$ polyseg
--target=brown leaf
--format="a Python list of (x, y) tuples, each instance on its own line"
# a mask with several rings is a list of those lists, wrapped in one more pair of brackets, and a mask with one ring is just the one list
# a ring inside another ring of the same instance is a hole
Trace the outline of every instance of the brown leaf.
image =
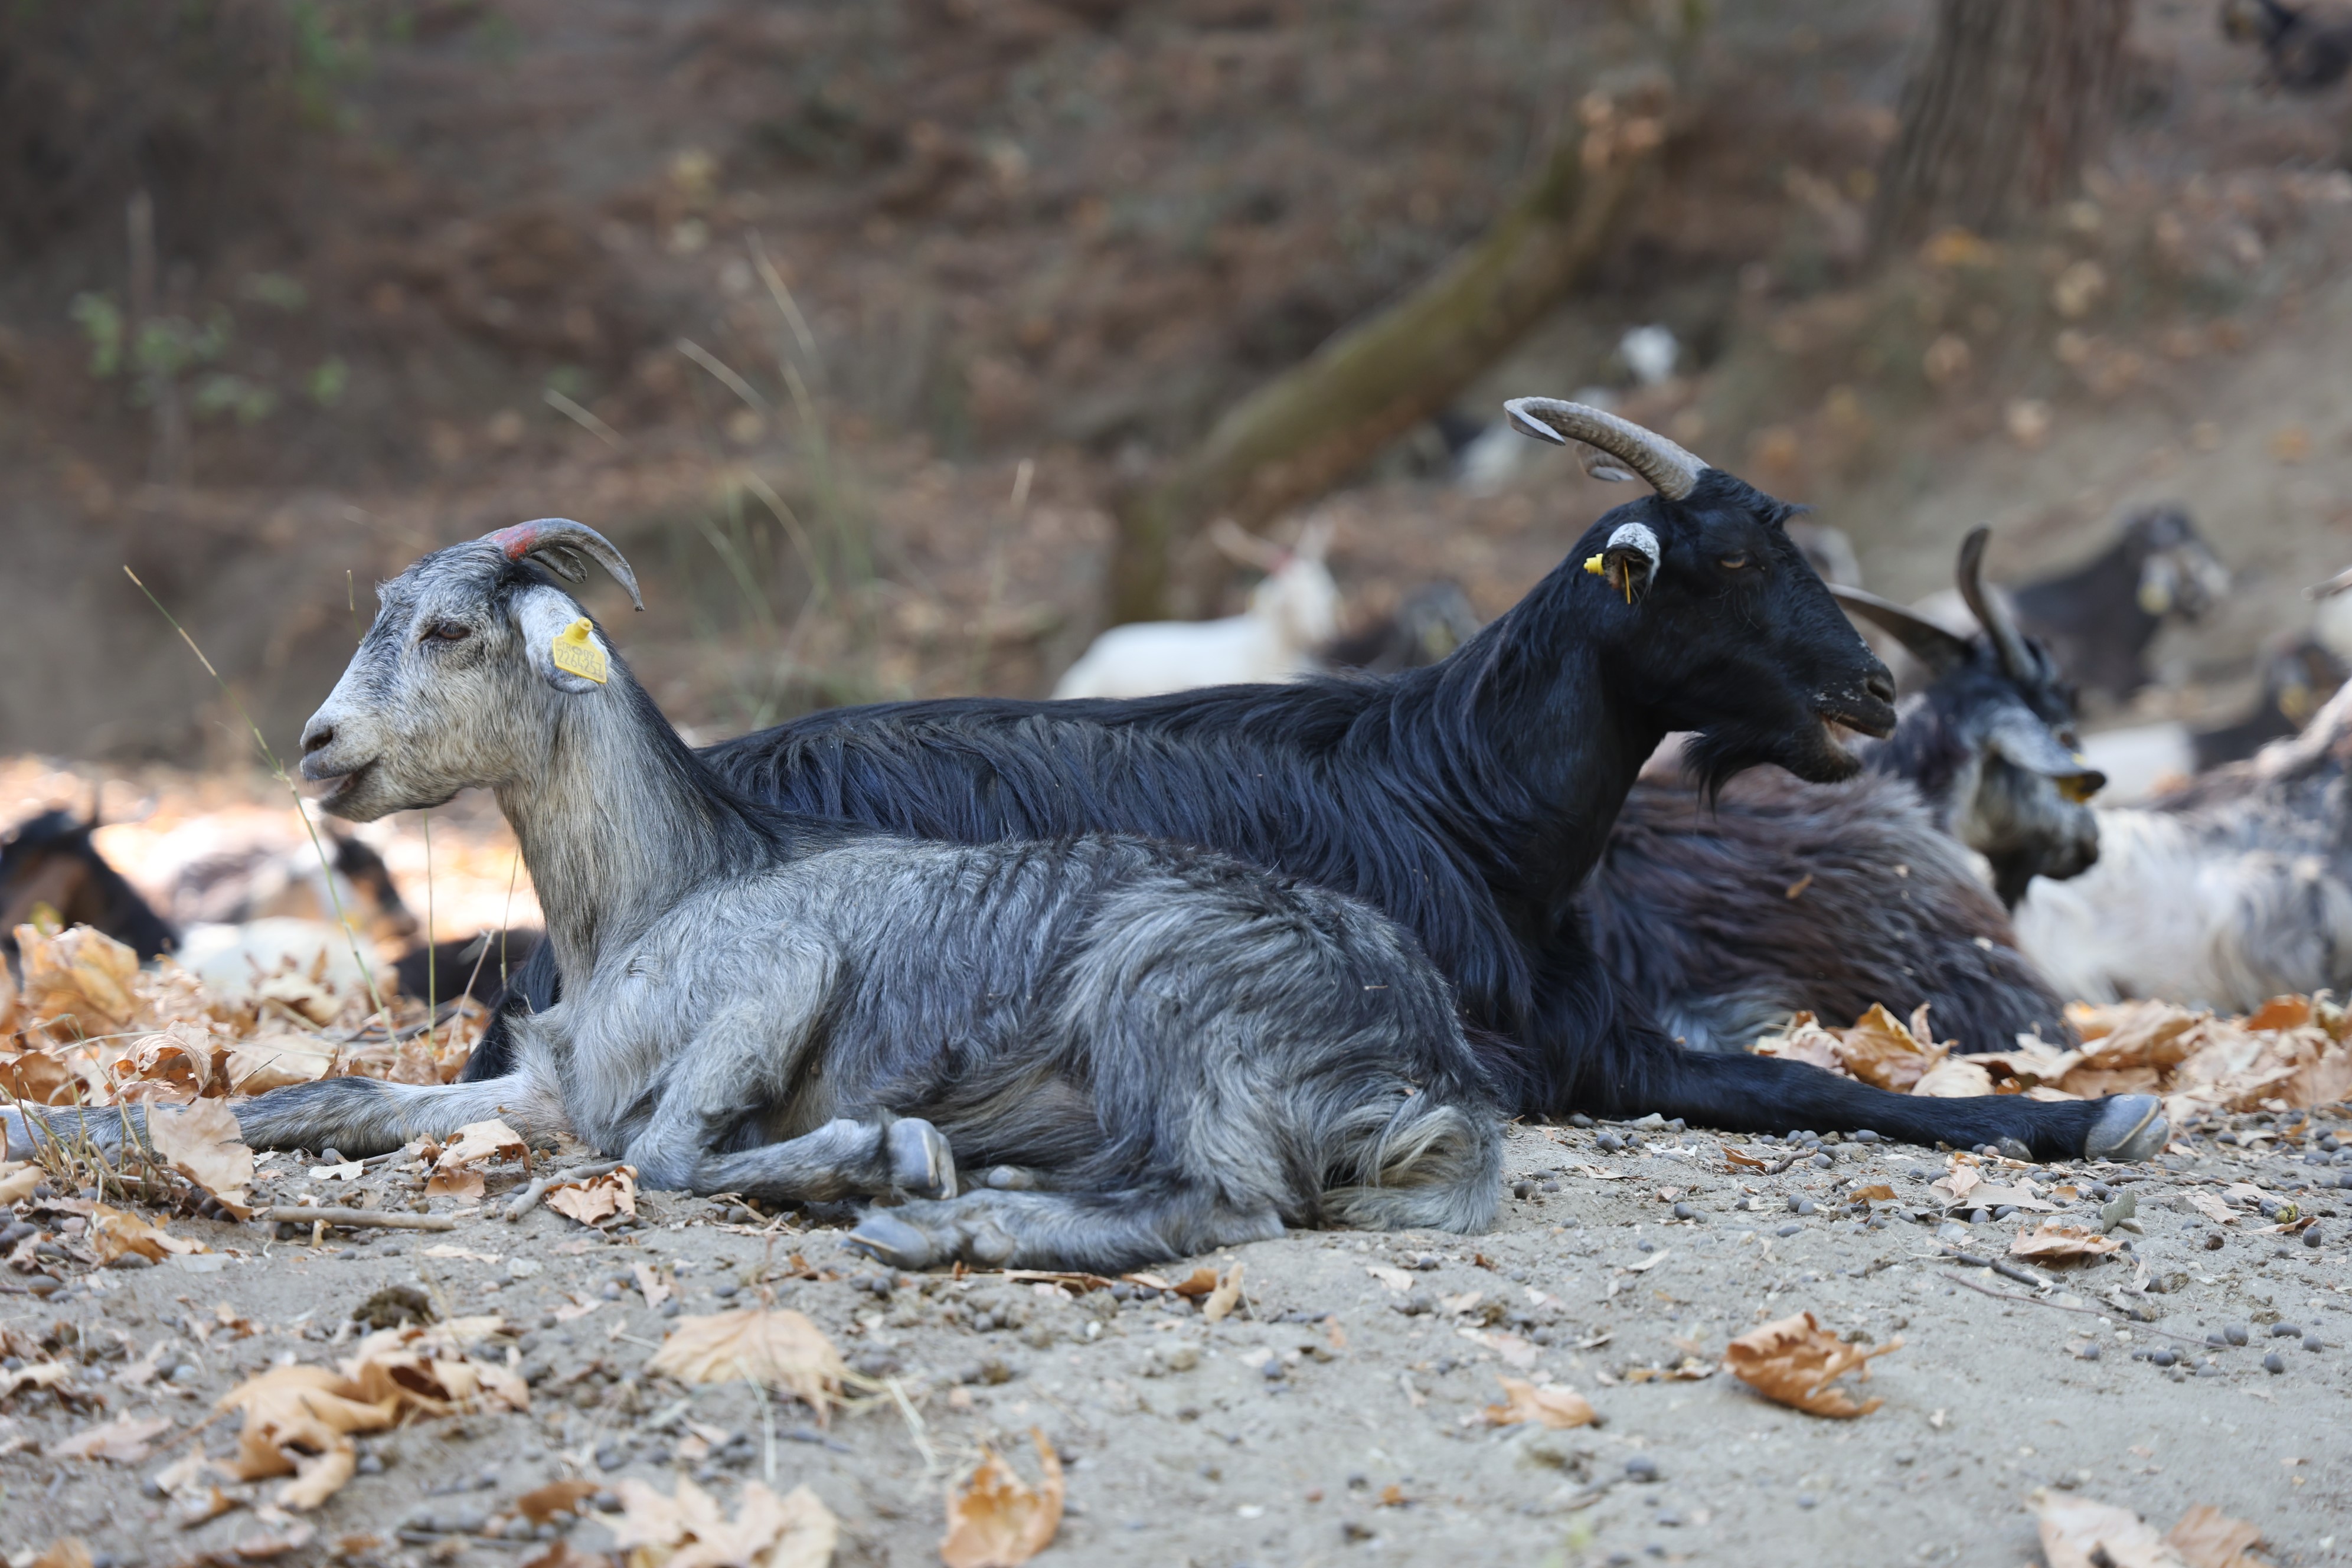
[(1909, 1092), (1916, 1096), (1948, 1098), (1971, 1098), (1991, 1095), (1995, 1090), (1990, 1070), (1968, 1058), (1948, 1058), (1928, 1069), (1911, 1086)]
[[(525, 1560), (520, 1568), (614, 1568), (614, 1559), (604, 1553), (592, 1555), (582, 1552), (566, 1539), (560, 1538), (539, 1555)], [(357, 1556), (361, 1553), (352, 1552), (338, 1555)]]
[(108, 1461), (121, 1464), (139, 1464), (148, 1458), (152, 1441), (172, 1429), (175, 1423), (166, 1418), (137, 1418), (123, 1416), (101, 1426), (90, 1427), (48, 1450), (58, 1457)]
[(88, 1235), (89, 1244), (101, 1263), (109, 1263), (131, 1252), (159, 1262), (172, 1254), (189, 1254), (210, 1250), (201, 1242), (172, 1235), (137, 1215), (114, 1209), (101, 1203), (96, 1205)]
[(624, 1165), (605, 1174), (580, 1182), (565, 1183), (549, 1188), (544, 1200), (550, 1207), (584, 1225), (594, 1226), (617, 1215), (635, 1216), (635, 1168)]
[(2221, 1199), (2210, 1192), (2192, 1191), (2182, 1194), (2182, 1199), (2199, 1213), (2218, 1224), (2233, 1224), (2238, 1215), (2236, 1211)]
[(1759, 1039), (1752, 1048), (1755, 1054), (1804, 1063), (1844, 1077), (1837, 1037), (1819, 1024), (1810, 1013), (1799, 1013), (1781, 1034)]
[(1159, 1288), (1189, 1298), (1195, 1298), (1210, 1295), (1220, 1284), (1220, 1278), (1214, 1269), (1199, 1266), (1183, 1280), (1171, 1285), (1162, 1285)]
[(1759, 1170), (1769, 1169), (1768, 1163), (1727, 1145), (1723, 1152), (1727, 1163), (1734, 1166)]
[(845, 1369), (838, 1352), (816, 1325), (801, 1313), (789, 1310), (754, 1308), (681, 1319), (646, 1365), (648, 1369), (694, 1384), (755, 1379), (789, 1393), (813, 1406), (821, 1423), (828, 1417), (831, 1401), (839, 1397)]
[(428, 1196), (448, 1196), (464, 1201), (481, 1199), (486, 1194), (486, 1181), (481, 1172), (469, 1169), (460, 1169), (453, 1171), (436, 1171), (428, 1177), (425, 1191)]
[(1065, 1502), (1065, 1484), (1059, 1458), (1038, 1427), (1031, 1433), (1041, 1466), (1041, 1484), (1030, 1488), (1003, 1458), (983, 1447), (982, 1462), (960, 1488), (950, 1488), (948, 1500), (948, 1529), (939, 1549), (945, 1568), (1018, 1568), (1045, 1548), (1057, 1533)]
[(2168, 1534), (2165, 1540), (2191, 1568), (2265, 1568), (2264, 1563), (2249, 1554), (2262, 1542), (2262, 1531), (2251, 1522), (2229, 1517), (2209, 1504), (2192, 1506)]
[[(31, 1560), (30, 1568), (92, 1568), (93, 1557), (86, 1542), (80, 1537), (62, 1537), (56, 1540), (37, 1557)], [(20, 931), (33, 928), (20, 927)]]
[(44, 937), (36, 927), (22, 924), (16, 929), (22, 969), (20, 1008), (30, 1020), (41, 1024), (53, 1037), (65, 1040), (121, 1032), (132, 1023), (139, 1011), (134, 986), (141, 967), (136, 951), (89, 926), (77, 926), (53, 937)]
[(575, 1479), (552, 1482), (520, 1495), (516, 1500), (516, 1507), (529, 1521), (535, 1525), (548, 1522), (560, 1514), (575, 1512), (580, 1503), (595, 1495), (600, 1489), (596, 1482)]
[(648, 1310), (657, 1310), (672, 1292), (671, 1287), (652, 1265), (640, 1261), (633, 1264), (633, 1273)]
[(743, 1486), (737, 1518), (728, 1521), (719, 1503), (688, 1479), (680, 1478), (675, 1497), (666, 1497), (643, 1480), (626, 1477), (614, 1488), (624, 1505), (620, 1516), (606, 1522), (631, 1568), (826, 1568), (838, 1543), (839, 1521), (804, 1484), (782, 1499), (757, 1480)]
[(31, 1195), (34, 1190), (46, 1177), (47, 1173), (37, 1164), (29, 1162), (13, 1163), (0, 1161), (0, 1205), (14, 1205)]
[(481, 1175), (469, 1167), (490, 1160), (528, 1159), (528, 1149), (521, 1137), (502, 1121), (491, 1120), (461, 1126), (457, 1138), (441, 1149), (425, 1188), (429, 1195), (446, 1194), (468, 1199), (482, 1197), (485, 1188)]
[(1848, 1195), (1850, 1199), (1864, 1200), (1873, 1202), (1894, 1202), (1897, 1195), (1889, 1184), (1882, 1183), (1870, 1184), (1852, 1190)]
[(2070, 1260), (2101, 1256), (2120, 1250), (2121, 1240), (2089, 1229), (2045, 1220), (2035, 1231), (2020, 1233), (2012, 1241), (2009, 1249), (2012, 1256), (2045, 1260)]
[(1571, 1390), (1555, 1386), (1538, 1387), (1528, 1380), (1498, 1376), (1507, 1403), (1485, 1406), (1484, 1418), (1489, 1425), (1505, 1426), (1533, 1421), (1554, 1430), (1595, 1424), (1598, 1416), (1586, 1399)]
[(1842, 1342), (1821, 1328), (1810, 1310), (1762, 1326), (1729, 1342), (1724, 1362), (1739, 1378), (1777, 1402), (1817, 1415), (1845, 1418), (1869, 1414), (1884, 1402), (1874, 1396), (1857, 1405), (1844, 1390), (1828, 1387), (1831, 1381), (1858, 1368), (1867, 1382), (1869, 1359), (1902, 1348), (1901, 1338), (1868, 1351)]
[(227, 1392), (216, 1404), (218, 1409), (245, 1415), (235, 1471), (242, 1480), (291, 1473), (295, 1479), (280, 1489), (278, 1500), (281, 1507), (305, 1509), (317, 1506), (342, 1486), (355, 1471), (357, 1454), (350, 1434), (386, 1429), (397, 1418), (397, 1399), (369, 1402), (357, 1398), (345, 1379), (327, 1368), (301, 1365), (277, 1366)]
[(332, 1072), (336, 1060), (334, 1046), (313, 1036), (280, 1032), (237, 1043), (229, 1052), (224, 1072), (238, 1094), (257, 1094), (272, 1089), (320, 1079)]
[(2041, 1544), (2048, 1568), (2184, 1568), (2183, 1559), (2132, 1511), (2080, 1497), (2045, 1494), (2037, 1510)]
[(1837, 1058), (1850, 1075), (1864, 1082), (1896, 1092), (1907, 1092), (1948, 1055), (1948, 1046), (1924, 1042), (1883, 1006), (1875, 1004), (1853, 1027), (1837, 1032)]
[(254, 1152), (243, 1139), (238, 1121), (220, 1100), (202, 1100), (179, 1110), (151, 1109), (147, 1136), (155, 1152), (177, 1172), (245, 1219), (252, 1213), (247, 1194), (255, 1175)]
[(1218, 1281), (1203, 1304), (1202, 1316), (1205, 1322), (1214, 1324), (1231, 1312), (1241, 1298), (1244, 1266), (1237, 1261)]

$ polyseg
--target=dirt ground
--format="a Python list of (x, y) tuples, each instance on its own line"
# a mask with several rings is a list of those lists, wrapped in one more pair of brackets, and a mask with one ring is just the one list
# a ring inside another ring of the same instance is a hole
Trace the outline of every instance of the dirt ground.
[[(196, 1444), (217, 1457), (235, 1447), (231, 1421), (204, 1424), (212, 1399), (273, 1362), (331, 1363), (355, 1310), (385, 1287), (421, 1289), (446, 1314), (502, 1314), (508, 1359), (531, 1384), (530, 1414), (460, 1415), (362, 1439), (361, 1474), (309, 1520), (317, 1541), (289, 1562), (520, 1563), (561, 1531), (583, 1552), (610, 1543), (604, 1515), (503, 1533), (519, 1494), (559, 1478), (696, 1479), (729, 1504), (744, 1480), (810, 1486), (843, 1521), (842, 1563), (935, 1562), (948, 1482), (990, 1443), (1034, 1478), (1027, 1432), (1040, 1428), (1065, 1461), (1069, 1507), (1047, 1561), (1215, 1565), (1409, 1562), (2017, 1564), (2036, 1560), (2031, 1498), (2048, 1488), (2134, 1509), (2161, 1530), (2200, 1502), (2259, 1524), (2273, 1563), (2321, 1564), (2352, 1553), (2352, 1443), (2339, 1415), (2351, 1386), (2352, 1282), (2336, 1171), (2303, 1156), (2335, 1121), (2262, 1130), (2242, 1118), (2242, 1145), (2185, 1134), (2158, 1165), (2010, 1172), (2082, 1194), (2059, 1205), (2079, 1220), (2113, 1192), (2137, 1201), (2130, 1251), (2032, 1288), (1948, 1256), (2001, 1257), (2011, 1224), (1948, 1221), (1928, 1186), (1946, 1157), (1913, 1147), (1834, 1142), (1809, 1158), (1754, 1139), (1729, 1145), (1796, 1164), (1777, 1176), (1728, 1166), (1720, 1138), (1666, 1127), (1515, 1128), (1507, 1163), (1515, 1195), (1491, 1235), (1301, 1233), (1199, 1261), (1243, 1270), (1244, 1304), (1218, 1324), (1181, 1297), (972, 1277), (885, 1276), (841, 1246), (843, 1215), (761, 1217), (704, 1200), (646, 1194), (636, 1226), (598, 1235), (543, 1207), (511, 1226), (495, 1215), (521, 1171), (493, 1176), (488, 1207), (441, 1198), (416, 1205), (457, 1215), (453, 1231), (271, 1241), (257, 1226), (185, 1224), (218, 1250), (197, 1263), (82, 1272), (49, 1300), (0, 1296), (0, 1327), (82, 1347), (80, 1413), (22, 1394), (0, 1423), (0, 1536), (13, 1563), (69, 1532), (118, 1568), (283, 1552), (285, 1531), (238, 1508), (189, 1529), (148, 1478)], [(737, 1384), (688, 1389), (642, 1369), (678, 1321), (767, 1295), (817, 1322), (868, 1390), (824, 1427)], [(1717, 1364), (1730, 1335), (1803, 1310), (1842, 1336), (1903, 1348), (1872, 1363), (1881, 1408), (1850, 1421), (1770, 1405)], [(1601, 1423), (1564, 1431), (1487, 1423), (1502, 1374), (1558, 1383), (1587, 1395)], [(2256, 1213), (2218, 1226), (2183, 1194), (2247, 1182), (2318, 1215), (2319, 1247), (2261, 1231)], [(88, 1425), (129, 1415), (172, 1422), (142, 1464), (53, 1458), (47, 1451)], [(276, 1156), (264, 1195), (282, 1205), (316, 1189), (299, 1156)], [(1895, 1193), (1856, 1218), (1835, 1190), (1877, 1183)], [(364, 1178), (400, 1207), (412, 1190), (393, 1162)], [(649, 1310), (639, 1266), (677, 1295)], [(226, 1489), (257, 1503), (278, 1483)], [(2208, 1345), (2234, 1323), (2248, 1342)]]

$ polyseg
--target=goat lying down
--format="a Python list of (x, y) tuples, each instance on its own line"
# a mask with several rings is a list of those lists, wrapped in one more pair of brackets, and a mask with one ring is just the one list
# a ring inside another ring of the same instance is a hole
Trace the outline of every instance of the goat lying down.
[[(1934, 681), (1905, 702), (1893, 737), (1863, 749), (1864, 772), (1848, 780), (1811, 784), (1774, 769), (1740, 775), (1712, 794), (1677, 765), (1653, 763), (1633, 788), (1580, 900), (1601, 959), (1679, 1039), (1694, 1048), (1738, 1050), (1801, 1009), (1843, 1026), (1879, 1002), (1906, 1016), (1925, 1002), (1937, 1033), (1969, 1050), (2009, 1049), (2021, 1033), (2067, 1039), (2061, 1001), (2021, 952), (2004, 910), (2035, 879), (2076, 876), (2098, 855), (2096, 822), (2085, 800), (2104, 781), (2075, 752), (2067, 688), (2043, 647), (2021, 635), (1980, 577), (1988, 531), (1979, 527), (1960, 546), (1957, 579), (1985, 631), (1965, 639), (1905, 608), (1853, 588), (1831, 587), (1851, 614), (1895, 635)], [(1969, 863), (1968, 849), (1985, 855), (1995, 884), (1989, 892)]]
[[(376, 1152), (499, 1114), (530, 1138), (568, 1128), (658, 1186), (796, 1201), (915, 1196), (867, 1217), (852, 1242), (900, 1268), (969, 1262), (1116, 1269), (1324, 1223), (1477, 1231), (1492, 1221), (1499, 1195), (1499, 1110), (1455, 1019), (1452, 993), (1412, 937), (1363, 904), (1201, 851), (1103, 835), (980, 847), (914, 842), (751, 805), (687, 749), (572, 598), (530, 563), (579, 576), (583, 552), (636, 592), (626, 563), (593, 530), (551, 519), (428, 555), (381, 590), (382, 609), (352, 664), (303, 736), (305, 776), (334, 782), (325, 807), (357, 822), (441, 803), (467, 786), (492, 786), (522, 846), (570, 990), (562, 1003), (517, 1024), (515, 1069), (490, 1081), (420, 1088), (347, 1077), (278, 1089), (233, 1108), (255, 1144)], [(1002, 1168), (986, 1187), (958, 1195), (958, 1164)]]
[[(1817, 783), (1848, 777), (1861, 766), (1830, 726), (1885, 735), (1895, 724), (1892, 681), (1784, 531), (1789, 507), (1651, 432), (1581, 405), (1530, 397), (1506, 405), (1527, 433), (1583, 448), (1589, 472), (1646, 480), (1654, 492), (1597, 519), (1568, 558), (1511, 610), (1438, 664), (1392, 674), (1232, 686), (1134, 700), (1036, 702), (972, 698), (831, 710), (710, 748), (703, 756), (743, 794), (788, 808), (929, 839), (981, 845), (1107, 830), (1198, 845), (1359, 897), (1412, 931), (1454, 987), (1480, 1058), (1509, 1110), (1527, 1115), (1659, 1113), (1730, 1131), (1861, 1130), (1930, 1144), (2003, 1145), (2043, 1158), (2147, 1158), (2168, 1133), (2158, 1101), (2147, 1095), (2051, 1104), (2018, 1095), (1948, 1099), (1895, 1094), (1773, 1058), (1680, 1049), (1593, 952), (1576, 898), (1641, 767), (1669, 730), (1699, 732), (1690, 753), (1701, 776), (1718, 782), (1769, 761)], [(511, 1018), (564, 994), (569, 968), (545, 945), (517, 975)], [(509, 1062), (504, 1017), (478, 1047), (467, 1074), (492, 1077)]]

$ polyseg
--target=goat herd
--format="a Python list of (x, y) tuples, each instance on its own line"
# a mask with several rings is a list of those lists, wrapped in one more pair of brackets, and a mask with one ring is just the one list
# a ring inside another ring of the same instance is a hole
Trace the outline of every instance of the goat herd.
[[(527, 523), (427, 555), (382, 588), (379, 615), (300, 742), (328, 812), (361, 823), (488, 787), (517, 833), (548, 928), (460, 1082), (422, 1087), (341, 1077), (276, 1089), (235, 1107), (250, 1142), (373, 1154), (497, 1115), (533, 1140), (568, 1130), (663, 1186), (791, 1202), (874, 1199), (851, 1243), (899, 1268), (969, 1263), (1115, 1270), (1318, 1224), (1479, 1230), (1496, 1215), (1506, 1119), (1656, 1112), (1731, 1131), (1854, 1131), (2047, 1159), (2143, 1160), (2167, 1142), (2158, 1100), (1903, 1096), (1742, 1047), (1800, 1008), (1832, 1017), (1927, 1003), (1938, 1033), (1979, 1051), (2067, 1033), (2059, 997), (2179, 993), (2226, 1004), (2341, 983), (2352, 901), (2334, 867), (2350, 696), (2331, 701), (2304, 734), (2142, 810), (2095, 809), (2063, 664), (1981, 577), (1982, 530), (1961, 551), (1958, 590), (1981, 629), (1965, 637), (1915, 611), (1821, 581), (1786, 527), (1792, 509), (1652, 433), (1585, 405), (1532, 397), (1507, 405), (1523, 433), (1576, 446), (1597, 476), (1643, 479), (1655, 493), (1610, 511), (1519, 605), (1434, 664), (1128, 698), (940, 700), (828, 710), (696, 752), (679, 739), (562, 583), (598, 563), (637, 599), (632, 569), (603, 535), (563, 519)], [(141, 1117), (5, 1111), (12, 1156), (40, 1131), (143, 1137)], [(1895, 681), (1846, 613), (1896, 638), (1925, 682), (1898, 721)]]

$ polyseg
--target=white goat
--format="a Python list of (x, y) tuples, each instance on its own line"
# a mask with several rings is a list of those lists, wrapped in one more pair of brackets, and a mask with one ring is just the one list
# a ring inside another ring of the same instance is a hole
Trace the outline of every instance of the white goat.
[(2098, 809), (2099, 858), (2086, 873), (2064, 882), (2037, 880), (2012, 913), (2020, 945), (2063, 994), (2095, 1001), (2153, 996), (2244, 1013), (2274, 994), (2352, 986), (2352, 684), (2328, 701), (2301, 735), (2270, 744), (2251, 760), (2217, 769), (2147, 807)]
[(1137, 697), (1206, 686), (1291, 681), (1318, 669), (1312, 652), (1338, 635), (1340, 595), (1324, 562), (1331, 530), (1325, 521), (1307, 523), (1296, 548), (1286, 551), (1247, 534), (1228, 520), (1220, 520), (1211, 537), (1229, 555), (1268, 573), (1251, 593), (1248, 607), (1242, 615), (1204, 622), (1150, 622), (1119, 626), (1102, 633), (1055, 685), (1054, 699)]

